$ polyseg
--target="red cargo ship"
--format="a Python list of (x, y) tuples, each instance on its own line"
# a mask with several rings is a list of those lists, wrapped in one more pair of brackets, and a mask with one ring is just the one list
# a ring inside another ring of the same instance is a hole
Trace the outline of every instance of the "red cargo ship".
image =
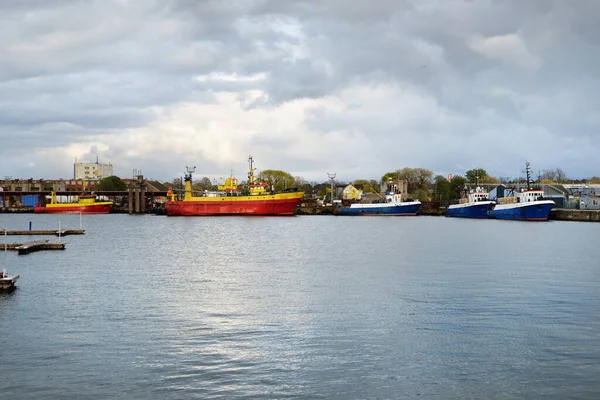
[(192, 174), (196, 168), (188, 168), (185, 178), (185, 190), (183, 200), (175, 200), (175, 195), (171, 195), (171, 200), (167, 201), (166, 207), (168, 216), (213, 216), (236, 215), (294, 215), (295, 210), (302, 198), (304, 193), (295, 189), (290, 189), (280, 193), (268, 193), (267, 189), (269, 185), (265, 182), (256, 182), (254, 175), (253, 160), (250, 155), (249, 160), (250, 165), (247, 194), (238, 185), (237, 179), (231, 177), (226, 180), (224, 185), (219, 185), (219, 192), (207, 193), (203, 196), (193, 196), (192, 181)]

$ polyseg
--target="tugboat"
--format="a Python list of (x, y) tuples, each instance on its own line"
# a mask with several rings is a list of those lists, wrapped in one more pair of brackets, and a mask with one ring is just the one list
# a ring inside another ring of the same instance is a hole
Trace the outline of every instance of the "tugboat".
[(304, 194), (295, 188), (286, 190), (279, 193), (275, 193), (268, 190), (269, 182), (259, 182), (254, 175), (253, 158), (249, 155), (248, 189), (239, 188), (237, 179), (231, 177), (226, 180), (224, 185), (220, 185), (217, 192), (205, 192), (203, 196), (194, 196), (192, 185), (192, 175), (197, 167), (186, 167), (187, 171), (184, 177), (185, 187), (183, 200), (175, 200), (175, 194), (171, 194), (171, 199), (167, 201), (166, 208), (168, 216), (214, 216), (237, 215), (278, 216), (289, 216), (293, 215)]
[(67, 203), (58, 203), (56, 197), (56, 192), (52, 190), (50, 203), (43, 205), (39, 205), (33, 208), (35, 213), (66, 214), (108, 214), (112, 208), (113, 202), (109, 201), (97, 201), (96, 195), (85, 191), (78, 195), (77, 202)]
[(459, 204), (455, 204), (449, 205), (446, 211), (446, 216), (451, 217), (474, 218), (488, 218), (488, 211), (494, 206), (495, 202), (489, 199), (489, 193), (478, 186), (478, 176), (476, 176), (475, 189), (470, 191), (464, 199), (461, 199)]
[(343, 216), (416, 216), (421, 204), (419, 200), (408, 199), (407, 201), (402, 201), (402, 194), (396, 185), (389, 182), (385, 194), (381, 201), (374, 203), (353, 203), (346, 207), (334, 208), (334, 215)]
[(527, 188), (515, 193), (511, 196), (498, 199), (498, 203), (488, 211), (488, 217), (494, 219), (515, 220), (538, 221), (547, 221), (550, 212), (555, 203), (551, 200), (544, 200), (543, 197), (544, 192), (541, 190), (532, 189), (530, 176), (530, 163), (526, 162)]

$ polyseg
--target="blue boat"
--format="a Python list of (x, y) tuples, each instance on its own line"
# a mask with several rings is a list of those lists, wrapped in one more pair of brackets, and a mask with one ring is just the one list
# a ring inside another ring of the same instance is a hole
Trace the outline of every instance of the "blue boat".
[(498, 199), (498, 204), (488, 211), (488, 217), (496, 219), (534, 221), (547, 221), (551, 210), (555, 205), (554, 201), (550, 200), (543, 200), (544, 191), (540, 190), (531, 189), (531, 173), (529, 161), (526, 163), (527, 184), (527, 188), (515, 193), (511, 196)]
[(334, 215), (347, 216), (412, 216), (416, 215), (422, 203), (417, 200), (411, 200), (403, 201), (401, 193), (394, 186), (390, 186), (392, 191), (386, 192), (384, 197), (378, 202), (370, 203), (354, 203), (347, 206), (334, 209)]
[(482, 189), (478, 187), (467, 194), (467, 198), (463, 199), (460, 204), (453, 204), (448, 206), (446, 212), (446, 216), (451, 217), (474, 218), (488, 218), (488, 212), (496, 203), (488, 198), (488, 192), (482, 190)]
[(488, 217), (493, 219), (516, 220), (539, 221), (547, 221), (551, 210), (555, 205), (554, 201), (550, 200), (543, 200), (543, 190), (523, 190), (522, 192), (518, 192), (515, 196), (499, 199), (499, 203), (488, 211)]

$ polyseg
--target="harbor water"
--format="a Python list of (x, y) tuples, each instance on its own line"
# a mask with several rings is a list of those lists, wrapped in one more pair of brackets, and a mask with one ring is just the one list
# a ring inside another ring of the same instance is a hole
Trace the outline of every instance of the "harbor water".
[[(39, 252), (23, 256), (8, 252), (8, 272), (22, 275), (13, 293), (0, 295), (0, 397), (8, 399), (281, 399), (483, 399), (600, 399), (600, 224), (550, 221), (541, 223), (432, 217), (336, 217), (332, 216), (187, 218), (183, 217), (110, 215), (83, 216), (85, 235), (63, 237), (67, 250)], [(0, 215), (0, 229), (40, 229), (79, 228), (80, 216), (58, 215)], [(8, 237), (9, 242), (34, 240), (38, 237)]]

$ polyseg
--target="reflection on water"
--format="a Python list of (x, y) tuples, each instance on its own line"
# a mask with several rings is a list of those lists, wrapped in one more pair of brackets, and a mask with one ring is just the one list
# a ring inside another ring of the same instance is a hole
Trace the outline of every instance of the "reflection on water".
[[(41, 252), (23, 256), (9, 253), (10, 271), (21, 274), (18, 291), (0, 297), (0, 391), (10, 398), (342, 398), (600, 398), (600, 268), (597, 241), (600, 225), (556, 222), (534, 223), (459, 220), (440, 218), (340, 218), (326, 216), (286, 218), (173, 218), (153, 216), (108, 215), (84, 217), (85, 236), (66, 236), (67, 251)], [(20, 230), (33, 220), (34, 229), (53, 228), (60, 218), (63, 226), (79, 227), (79, 216), (1, 215), (1, 227)]]

